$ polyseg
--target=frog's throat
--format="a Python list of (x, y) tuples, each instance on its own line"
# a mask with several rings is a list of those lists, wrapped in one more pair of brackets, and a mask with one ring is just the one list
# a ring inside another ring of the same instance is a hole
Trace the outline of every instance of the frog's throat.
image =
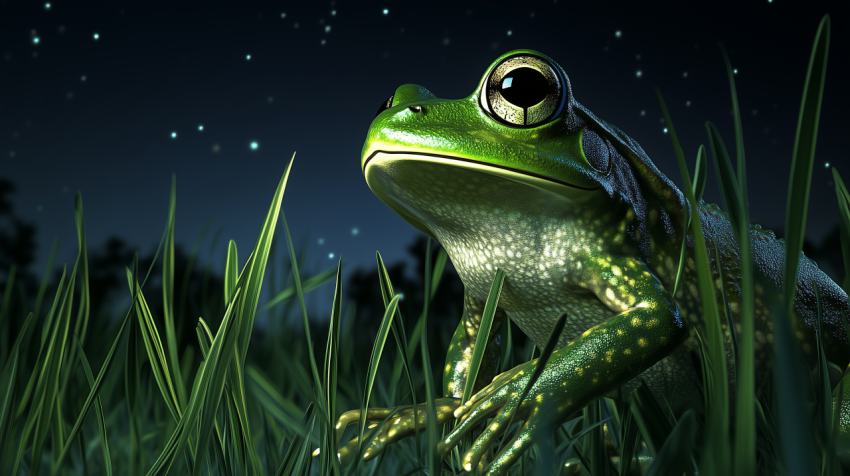
[(591, 187), (580, 186), (556, 179), (506, 166), (492, 164), (468, 158), (454, 156), (406, 151), (392, 151), (376, 150), (364, 162), (363, 171), (368, 185), (375, 195), (397, 214), (423, 233), (438, 241), (430, 222), (401, 198), (402, 190), (414, 184), (423, 184), (422, 180), (428, 181), (435, 180), (434, 167), (445, 168), (446, 172), (492, 178), (493, 182), (504, 180), (505, 185), (512, 183), (528, 191), (521, 193), (529, 207), (532, 202), (538, 204), (547, 203), (565, 210), (572, 208), (570, 204), (577, 204), (596, 198), (603, 190), (601, 186)]
[(400, 163), (408, 164), (412, 162), (446, 165), (480, 173), (484, 173), (551, 192), (572, 200), (579, 200), (585, 196), (588, 191), (598, 190), (601, 186), (589, 187), (582, 186), (540, 174), (506, 166), (484, 162), (462, 157), (429, 153), (424, 153), (405, 151), (388, 151), (376, 150), (365, 160), (363, 170), (368, 185), (372, 187), (370, 180), (372, 173), (390, 169), (394, 165)]

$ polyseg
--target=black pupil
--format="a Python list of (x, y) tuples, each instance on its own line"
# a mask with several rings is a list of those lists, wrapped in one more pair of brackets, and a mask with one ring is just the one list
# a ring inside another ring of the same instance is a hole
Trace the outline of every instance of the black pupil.
[(527, 67), (523, 67), (514, 70), (507, 74), (503, 79), (499, 87), (499, 91), (506, 100), (519, 107), (527, 108), (541, 102), (549, 93), (551, 88), (549, 83), (542, 73), (534, 69)]

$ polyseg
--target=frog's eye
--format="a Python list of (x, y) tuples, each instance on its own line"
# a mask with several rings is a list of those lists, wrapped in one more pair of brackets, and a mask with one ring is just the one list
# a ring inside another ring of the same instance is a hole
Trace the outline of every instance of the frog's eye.
[(382, 112), (388, 109), (392, 106), (394, 95), (391, 95), (389, 98), (382, 103), (376, 114), (376, 118)]
[(517, 127), (533, 127), (544, 123), (559, 112), (564, 102), (563, 86), (560, 76), (553, 66), (544, 59), (526, 54), (520, 54), (506, 59), (493, 70), (485, 83), (482, 98), (482, 106), (493, 118), (502, 123)]

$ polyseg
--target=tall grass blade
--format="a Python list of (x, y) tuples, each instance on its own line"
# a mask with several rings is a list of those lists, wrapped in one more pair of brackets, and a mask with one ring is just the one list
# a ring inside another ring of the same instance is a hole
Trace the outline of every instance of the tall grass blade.
[[(108, 476), (112, 476), (112, 466), (105, 421), (102, 403), (99, 394), (96, 398), (95, 409), (99, 432), (102, 453), (104, 458), (105, 467), (105, 471)], [(90, 386), (93, 386), (95, 382), (90, 366), (83, 350), (82, 345), (78, 337), (74, 334), (74, 342), (79, 353), (80, 360)], [(80, 439), (81, 445), (83, 441), (82, 434)]]
[(694, 474), (691, 462), (691, 457), (695, 444), (698, 427), (695, 414), (692, 409), (688, 409), (681, 417), (671, 433), (661, 448), (645, 476), (654, 476), (688, 474)]
[(439, 276), (442, 272), (445, 261), (446, 253), (442, 247), (437, 258), (437, 273), (432, 281), (431, 270), (431, 240), (429, 236), (426, 243), (425, 271), (424, 282), (425, 286), (424, 295), (430, 298), (424, 300), (422, 318), (421, 316), (422, 328), (420, 342), (426, 393), (426, 428), (427, 454), (426, 462), (431, 475), (441, 476), (442, 459), (438, 449), (438, 426), (435, 402), (436, 397), (427, 339), (427, 326), (429, 302), (433, 295), (433, 290), (439, 282)]
[(341, 474), (339, 460), (336, 455), (337, 449), (335, 438), (335, 430), (337, 387), (337, 381), (341, 311), (342, 286), (341, 275), (341, 256), (337, 268), (336, 283), (326, 347), (324, 366), (324, 391), (326, 398), (326, 406), (328, 417), (325, 433), (325, 451), (323, 457), (322, 474)]
[(236, 244), (234, 240), (230, 240), (228, 244), (228, 249), (225, 267), (224, 286), (225, 286), (224, 295), (225, 306), (229, 303), (235, 291), (239, 272), (238, 263), (238, 252)]
[(841, 245), (845, 274), (842, 286), (846, 292), (850, 292), (850, 194), (845, 186), (837, 169), (833, 166), (832, 171), (837, 197), (839, 209), (839, 224)]
[(385, 343), (390, 331), (391, 323), (397, 307), (400, 296), (395, 294), (390, 302), (385, 311), (373, 348), (367, 370), (367, 380), (363, 392), (363, 397), (360, 410), (360, 417), (358, 429), (358, 451), (353, 463), (354, 470), (358, 467), (363, 449), (363, 435), (365, 431), (366, 417), (367, 411), (381, 356), (385, 347)]
[(168, 356), (171, 364), (168, 370), (171, 376), (172, 383), (176, 390), (177, 408), (184, 408), (186, 404), (185, 389), (183, 385), (184, 380), (181, 371), (178, 355), (177, 342), (175, 330), (174, 297), (174, 272), (175, 260), (174, 241), (176, 214), (176, 176), (172, 174), (172, 182), (168, 216), (167, 234), (163, 258), (162, 271), (163, 315), (168, 352)]
[(34, 314), (30, 313), (24, 322), (16, 340), (10, 351), (11, 358), (7, 360), (0, 374), (0, 392), (2, 392), (2, 404), (0, 404), (0, 458), (2, 458), (6, 450), (11, 448), (6, 443), (7, 437), (13, 434), (13, 427), (14, 419), (12, 416), (14, 399), (17, 387), (16, 380), (18, 368), (21, 343), (34, 319)]
[(676, 132), (660, 91), (656, 87), (656, 93), (666, 121), (683, 180), (683, 188), (690, 210), (690, 227), (694, 240), (694, 249), (698, 281), (698, 286), (708, 341), (708, 348), (711, 361), (717, 363), (710, 367), (711, 373), (705, 376), (711, 383), (711, 387), (706, 389), (706, 430), (704, 450), (700, 471), (709, 474), (716, 474), (730, 471), (731, 455), (728, 443), (729, 429), (728, 377), (725, 363), (726, 355), (711, 268), (709, 264), (705, 238), (702, 229), (699, 213), (699, 207)]
[[(737, 371), (736, 386), (735, 476), (744, 476), (753, 475), (756, 469), (755, 379), (754, 346), (754, 289), (752, 255), (749, 234), (749, 212), (746, 173), (746, 168), (741, 121), (734, 78), (734, 72), (725, 49), (720, 45), (726, 67), (731, 92), (735, 130), (737, 158), (737, 182), (724, 144), (713, 124), (706, 123), (715, 160), (715, 169), (720, 179), (721, 191), (740, 250), (741, 262), (741, 286), (740, 303), (741, 342), (736, 354)], [(730, 331), (734, 337), (734, 328), (730, 326)]]
[(44, 272), (35, 303), (34, 313), (36, 320), (38, 320), (42, 303), (50, 278), (53, 268), (58, 247), (58, 240), (55, 237), (51, 250), (47, 265)]
[[(332, 281), (338, 269), (333, 267), (322, 272), (303, 281), (302, 286), (304, 295), (320, 287), (326, 283)], [(290, 286), (281, 291), (266, 302), (256, 314), (261, 315), (293, 296), (296, 292), (295, 286)], [(340, 265), (342, 269), (346, 265)]]
[(471, 358), (467, 372), (467, 376), (461, 402), (467, 402), (472, 397), (477, 376), (489, 340), (489, 336), (493, 321), (497, 308), (502, 288), (504, 283), (505, 273), (503, 269), (497, 269), (482, 315)]
[(800, 355), (791, 321), (793, 316), (798, 271), (805, 227), (811, 177), (828, 54), (830, 30), (829, 16), (825, 15), (819, 25), (812, 50), (805, 83), (794, 146), (786, 212), (785, 243), (785, 271), (783, 281), (783, 307), (779, 313), (774, 313), (774, 380), (776, 385), (781, 434), (782, 458), (789, 474), (815, 474), (815, 457), (811, 443), (808, 419), (799, 411), (805, 398), (798, 383), (803, 377), (803, 370), (800, 366)]
[[(550, 357), (553, 352), (565, 325), (567, 318), (567, 313), (563, 313), (559, 318), (552, 330), (531, 375), (529, 380), (516, 402), (511, 405), (508, 410), (511, 414), (508, 424), (504, 427), (506, 432), (510, 431), (511, 426), (517, 413), (516, 411), (523, 402), (542, 373)], [(502, 440), (502, 444), (506, 443), (508, 440), (507, 436)], [(501, 446), (497, 454), (501, 452)]]
[[(400, 310), (396, 309), (395, 317), (392, 320), (391, 328), (393, 332), (397, 345), (401, 363), (406, 375), (410, 391), (414, 414), (414, 429), (417, 452), (417, 466), (421, 466), (421, 456), (419, 451), (420, 445), (418, 408), (415, 391), (415, 387), (411, 371), (411, 359), (408, 347), (406, 334)], [(380, 286), (385, 307), (388, 305), (395, 293), (387, 271), (382, 259), (380, 253), (376, 253)]]

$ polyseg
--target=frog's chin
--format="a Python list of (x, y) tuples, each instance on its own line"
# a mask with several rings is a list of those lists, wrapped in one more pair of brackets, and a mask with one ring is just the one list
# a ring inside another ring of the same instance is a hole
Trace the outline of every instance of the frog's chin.
[(599, 196), (602, 187), (587, 188), (521, 170), (460, 157), (402, 151), (378, 151), (371, 154), (364, 162), (364, 175), (372, 192), (404, 219), (428, 235), (434, 237), (433, 228), (447, 225), (453, 217), (471, 210), (489, 210), (498, 208), (501, 212), (535, 216), (564, 216), (574, 211), (587, 201)]

